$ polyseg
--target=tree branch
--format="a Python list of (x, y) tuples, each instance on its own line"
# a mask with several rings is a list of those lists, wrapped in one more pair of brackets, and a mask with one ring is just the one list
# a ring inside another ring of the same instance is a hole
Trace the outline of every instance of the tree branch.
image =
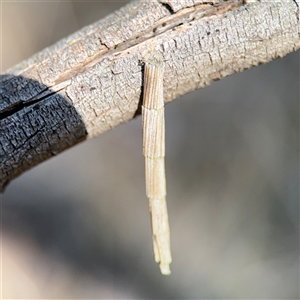
[(262, 63), (266, 63), (300, 48), (299, 1), (287, 0), (276, 1), (262, 0), (258, 2), (237, 0), (190, 0), (182, 1), (174, 0), (140, 1), (132, 2), (114, 13), (62, 40), (9, 70), (1, 76), (0, 89), (0, 192), (15, 177), (41, 162), (86, 139), (94, 137), (120, 124), (128, 121), (139, 113), (143, 82), (141, 58), (146, 51), (156, 50), (162, 53), (165, 63), (164, 91), (165, 103), (194, 90), (206, 86), (213, 81)]

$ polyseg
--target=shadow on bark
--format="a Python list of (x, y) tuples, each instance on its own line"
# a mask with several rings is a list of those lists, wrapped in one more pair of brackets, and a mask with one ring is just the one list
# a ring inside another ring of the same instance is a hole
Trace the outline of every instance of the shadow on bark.
[(46, 86), (34, 80), (20, 76), (8, 75), (0, 75), (0, 192), (2, 192), (8, 183), (22, 173), (45, 160), (84, 140), (87, 134), (84, 122), (81, 117), (72, 104), (63, 93), (54, 92)]

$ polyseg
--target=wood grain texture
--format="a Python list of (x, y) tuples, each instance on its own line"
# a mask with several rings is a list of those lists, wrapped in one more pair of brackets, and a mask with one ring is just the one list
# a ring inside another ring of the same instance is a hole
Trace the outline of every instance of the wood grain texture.
[(268, 62), (296, 50), (300, 47), (299, 31), (299, 7), (296, 1), (290, 0), (273, 1), (263, 0), (259, 2), (246, 4), (242, 0), (189, 1), (161, 0), (159, 1), (135, 1), (103, 19), (77, 32), (10, 69), (1, 77), (0, 88), (0, 190), (18, 175), (54, 155), (88, 138), (92, 138), (133, 118), (138, 111), (142, 88), (142, 69), (140, 61), (144, 52), (149, 49), (155, 49), (161, 53), (165, 62), (164, 90), (166, 103), (186, 93), (206, 86), (213, 81), (262, 63)]

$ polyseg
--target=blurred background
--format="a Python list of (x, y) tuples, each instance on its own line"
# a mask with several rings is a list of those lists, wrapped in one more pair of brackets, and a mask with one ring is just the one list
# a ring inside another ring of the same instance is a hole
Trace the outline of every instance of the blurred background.
[[(229, 77), (174, 101), (166, 106), (166, 162), (169, 216), (170, 220), (173, 257), (171, 277), (162, 276), (153, 258), (148, 201), (145, 195), (144, 170), (144, 159), (142, 155), (142, 129), (140, 116), (132, 121), (87, 142), (81, 144), (34, 168), (12, 182), (1, 197), (2, 209), (2, 297), (14, 299), (209, 299), (225, 298), (230, 299), (299, 299), (299, 51), (283, 58)], [(1, 2), (2, 59), (1, 72), (79, 29), (103, 17), (129, 1), (67, 2), (8, 2)]]

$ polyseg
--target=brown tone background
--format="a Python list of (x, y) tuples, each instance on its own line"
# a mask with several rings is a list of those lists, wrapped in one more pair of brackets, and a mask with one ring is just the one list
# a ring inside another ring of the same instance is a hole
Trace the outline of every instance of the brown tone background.
[[(2, 298), (53, 299), (149, 299), (286, 298), (299, 298), (299, 51), (266, 65), (257, 67), (214, 83), (209, 87), (184, 96), (166, 106), (166, 163), (168, 196), (173, 256), (171, 277), (160, 276), (158, 265), (153, 262), (149, 212), (145, 191), (141, 117), (69, 150), (24, 174), (9, 185), (2, 197)], [(2, 34), (2, 72), (38, 51), (124, 5), (127, 1), (71, 2), (3, 2), (1, 26)]]

